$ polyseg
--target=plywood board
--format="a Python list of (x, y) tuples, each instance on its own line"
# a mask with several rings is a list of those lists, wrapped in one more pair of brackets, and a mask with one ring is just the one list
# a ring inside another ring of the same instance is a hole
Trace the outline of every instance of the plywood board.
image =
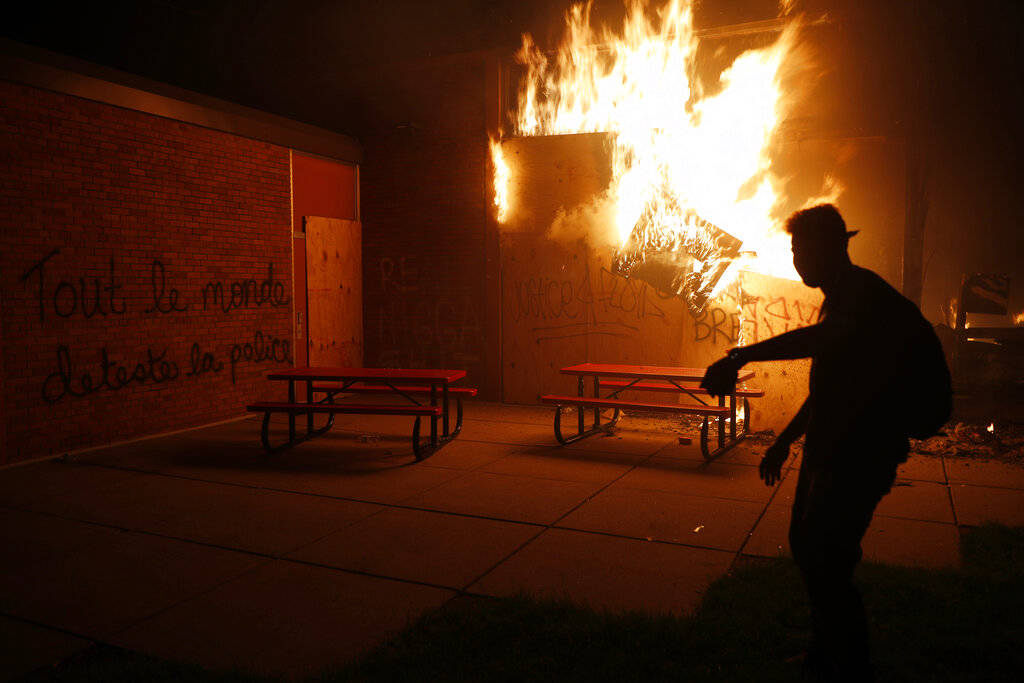
[(309, 341), (309, 365), (352, 367), (363, 366), (362, 280), (361, 225), (358, 221), (305, 216)]

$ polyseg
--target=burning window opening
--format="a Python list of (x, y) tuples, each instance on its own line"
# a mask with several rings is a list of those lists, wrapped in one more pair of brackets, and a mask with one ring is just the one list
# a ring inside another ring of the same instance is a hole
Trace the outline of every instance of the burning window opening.
[(716, 287), (726, 271), (740, 253), (741, 241), (701, 218), (692, 210), (681, 209), (677, 200), (663, 188), (660, 196), (649, 201), (627, 240), (613, 257), (612, 271), (626, 277), (635, 277), (651, 284), (661, 291), (683, 297), (691, 312), (697, 315), (703, 311), (708, 301), (716, 293)]
[[(772, 173), (772, 145), (793, 93), (784, 93), (780, 81), (800, 65), (795, 46), (798, 21), (785, 16), (747, 31), (777, 33), (770, 45), (742, 52), (718, 76), (718, 82), (707, 91), (697, 79), (696, 54), (701, 36), (722, 37), (693, 27), (692, 0), (669, 0), (649, 10), (644, 2), (629, 0), (622, 31), (590, 26), (590, 2), (573, 5), (566, 14), (565, 36), (556, 53), (543, 53), (526, 33), (517, 58), (526, 70), (518, 89), (518, 105), (513, 128), (518, 137), (602, 132), (608, 134), (613, 177), (605, 197), (614, 203), (615, 225), (593, 225), (594, 232), (614, 229), (617, 248), (611, 260), (614, 273), (641, 280), (685, 299), (691, 311), (700, 314), (708, 302), (736, 281), (741, 268), (796, 281), (787, 237), (781, 227), (781, 208), (786, 201), (785, 180)], [(495, 169), (495, 198), (501, 223), (509, 219), (508, 188), (509, 170), (497, 142), (490, 147)], [(821, 201), (834, 201), (843, 189), (829, 177)]]

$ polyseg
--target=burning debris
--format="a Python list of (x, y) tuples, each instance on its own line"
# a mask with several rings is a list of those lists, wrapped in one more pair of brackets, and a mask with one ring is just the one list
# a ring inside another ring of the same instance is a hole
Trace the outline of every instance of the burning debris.
[(646, 281), (661, 291), (683, 297), (692, 313), (700, 314), (713, 294), (718, 283), (740, 252), (741, 241), (701, 218), (692, 210), (683, 210), (674, 196), (663, 188), (660, 197), (649, 201), (625, 243), (614, 256), (612, 271), (618, 274)]
[(996, 425), (996, 423), (953, 422), (948, 424), (942, 433), (926, 440), (912, 443), (912, 454), (975, 459), (992, 460), (1020, 464), (1024, 464), (1024, 424), (1009, 422)]
[[(691, 311), (698, 314), (741, 270), (733, 266), (742, 246), (754, 256), (743, 261), (742, 268), (780, 278), (799, 279), (791, 264), (789, 241), (779, 225), (779, 208), (790, 200), (785, 196), (786, 180), (773, 172), (772, 163), (778, 128), (794, 99), (795, 89), (784, 92), (782, 82), (803, 67), (796, 45), (799, 21), (781, 18), (779, 35), (770, 44), (744, 51), (716, 76), (698, 77), (697, 53), (701, 41), (693, 22), (693, 0), (666, 0), (656, 9), (639, 0), (629, 0), (622, 31), (591, 26), (589, 3), (576, 4), (567, 12), (565, 38), (555, 53), (543, 52), (527, 34), (517, 58), (526, 71), (519, 84), (518, 108), (512, 120), (514, 135), (535, 136), (601, 132), (607, 134), (612, 178), (602, 200), (614, 204), (614, 218), (606, 224), (592, 226), (595, 231), (613, 229), (617, 248), (611, 268), (618, 274), (642, 280), (685, 299)], [(509, 174), (498, 143), (491, 146), (499, 223), (514, 219), (515, 212), (502, 203)]]

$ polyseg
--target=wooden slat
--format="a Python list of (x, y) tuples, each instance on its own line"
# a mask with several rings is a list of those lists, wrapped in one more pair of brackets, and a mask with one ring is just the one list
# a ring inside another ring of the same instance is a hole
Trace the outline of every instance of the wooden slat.
[[(628, 386), (628, 391), (636, 390), (668, 392), (671, 393), (682, 393), (679, 387), (669, 384), (658, 384), (650, 382), (638, 382), (630, 386), (630, 382), (618, 380), (600, 380), (600, 386), (610, 388), (624, 388)], [(744, 397), (764, 397), (764, 391), (752, 389), (743, 389), (737, 388), (735, 392), (737, 396)], [(708, 391), (699, 387), (684, 385), (684, 389), (689, 393), (703, 395), (709, 395)]]
[(300, 414), (309, 412), (320, 413), (363, 414), (398, 415), (439, 415), (443, 412), (441, 406), (379, 405), (349, 404), (306, 404), (282, 402), (258, 402), (247, 406), (247, 412), (279, 412)]
[(266, 379), (275, 380), (284, 380), (343, 381), (378, 381), (382, 379), (390, 379), (400, 381), (453, 382), (466, 376), (465, 371), (448, 369), (408, 369), (386, 368), (314, 367), (306, 367), (276, 371), (268, 374)]
[[(379, 394), (394, 394), (395, 390), (388, 386), (371, 385), (367, 386), (354, 386), (342, 389), (341, 385), (334, 386), (324, 385), (314, 385), (313, 391), (321, 393), (332, 392)], [(478, 392), (477, 388), (467, 387), (448, 387), (448, 395), (476, 396)], [(416, 386), (397, 386), (396, 389), (407, 394), (430, 394), (430, 387)], [(442, 389), (437, 388), (438, 395), (442, 394)]]
[(561, 395), (545, 395), (540, 397), (543, 403), (562, 405), (577, 405), (601, 408), (611, 408), (630, 409), (654, 412), (662, 412), (704, 415), (728, 415), (730, 411), (728, 407), (712, 406), (703, 406), (691, 404), (668, 404), (639, 402), (620, 399), (595, 398)]
[[(585, 363), (560, 369), (562, 374), (580, 376), (600, 376), (637, 378), (653, 380), (701, 381), (705, 374), (706, 368), (691, 368), (664, 366), (650, 366)], [(740, 371), (737, 381), (740, 382), (752, 379), (756, 374), (752, 371)]]

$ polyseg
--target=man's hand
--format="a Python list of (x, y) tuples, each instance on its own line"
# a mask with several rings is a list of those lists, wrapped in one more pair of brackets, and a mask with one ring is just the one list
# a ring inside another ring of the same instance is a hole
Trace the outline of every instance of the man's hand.
[(735, 389), (737, 381), (738, 371), (742, 365), (733, 358), (726, 356), (708, 367), (699, 387), (708, 391), (711, 395), (716, 397), (731, 394)]
[(776, 440), (766, 451), (759, 466), (759, 474), (761, 478), (767, 486), (774, 486), (781, 478), (781, 468), (787, 459), (790, 453), (790, 444), (784, 441)]

